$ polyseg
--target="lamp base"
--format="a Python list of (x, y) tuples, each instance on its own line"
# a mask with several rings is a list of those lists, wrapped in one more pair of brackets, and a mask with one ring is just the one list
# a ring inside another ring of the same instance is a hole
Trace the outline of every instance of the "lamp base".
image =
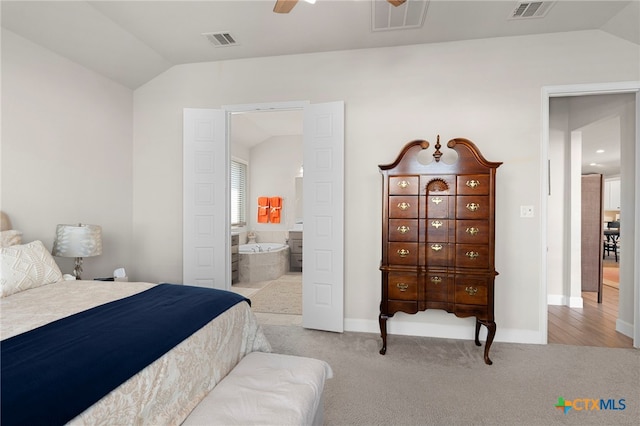
[(76, 278), (76, 280), (81, 280), (81, 274), (83, 270), (82, 266), (83, 262), (83, 258), (79, 257), (75, 257), (75, 265), (74, 269), (73, 274)]

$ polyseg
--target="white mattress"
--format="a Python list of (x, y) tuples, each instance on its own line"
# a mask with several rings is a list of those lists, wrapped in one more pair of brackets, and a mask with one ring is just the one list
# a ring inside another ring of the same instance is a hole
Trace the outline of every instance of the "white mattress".
[[(229, 372), (246, 354), (255, 351), (271, 352), (271, 348), (248, 304), (239, 303), (218, 317), (136, 375), (131, 378), (70, 422), (75, 425), (115, 424), (138, 425), (179, 425), (191, 411)], [(146, 290), (155, 285), (149, 283), (85, 281), (64, 281), (20, 292), (0, 300), (0, 339), (4, 339), (81, 311)]]

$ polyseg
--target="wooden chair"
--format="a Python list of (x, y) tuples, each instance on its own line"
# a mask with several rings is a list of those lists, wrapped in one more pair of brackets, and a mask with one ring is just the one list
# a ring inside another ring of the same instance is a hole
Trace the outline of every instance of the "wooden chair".
[(603, 259), (608, 256), (612, 251), (615, 257), (615, 261), (618, 262), (619, 246), (619, 234), (620, 222), (618, 221), (607, 222), (607, 231), (606, 229), (603, 241)]

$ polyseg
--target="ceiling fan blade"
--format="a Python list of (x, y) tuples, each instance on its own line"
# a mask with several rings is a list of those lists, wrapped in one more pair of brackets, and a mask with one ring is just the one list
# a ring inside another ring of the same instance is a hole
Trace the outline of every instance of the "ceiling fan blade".
[(387, 0), (389, 3), (396, 7), (401, 5), (407, 1), (405, 0)]
[(297, 0), (277, 0), (273, 10), (276, 13), (289, 13), (297, 3), (299, 1)]

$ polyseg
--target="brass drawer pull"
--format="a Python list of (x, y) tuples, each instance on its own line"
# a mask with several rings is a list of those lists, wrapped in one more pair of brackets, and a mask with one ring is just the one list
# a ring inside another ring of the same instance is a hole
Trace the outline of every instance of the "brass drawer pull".
[(442, 278), (438, 276), (434, 276), (430, 278), (431, 282), (433, 282), (435, 284), (440, 284), (442, 282)]
[(431, 244), (431, 249), (436, 252), (442, 250), (443, 246), (440, 244), (433, 244), (432, 246)]
[(399, 249), (398, 251), (397, 249), (397, 253), (400, 257), (404, 257), (403, 258), (409, 255), (409, 250), (405, 249)]
[(478, 257), (479, 255), (479, 253), (478, 252), (470, 251), (468, 252), (466, 252), (465, 255), (471, 259), (474, 259)]
[(402, 202), (397, 205), (397, 206), (399, 209), (404, 211), (410, 208), (410, 204), (406, 202)]
[(476, 203), (468, 203), (466, 206), (467, 209), (473, 212), (477, 211), (479, 209), (480, 205)]
[(477, 234), (479, 231), (479, 229), (475, 227), (468, 227), (470, 228), (466, 228), (466, 232), (469, 234), (473, 236)]
[(441, 203), (444, 200), (440, 197), (433, 197), (431, 200), (433, 203), (437, 205)]
[(405, 283), (397, 283), (396, 286), (401, 292), (406, 292), (409, 286), (409, 285)]
[(478, 185), (479, 187), (480, 182), (476, 180), (470, 180), (466, 181), (466, 186), (471, 187), (469, 188), (475, 189)]
[(478, 290), (477, 288), (468, 286), (468, 287), (465, 288), (465, 292), (471, 296), (475, 296)]
[(405, 234), (410, 231), (410, 228), (408, 226), (402, 225), (397, 228), (397, 229), (401, 234)]
[(410, 184), (411, 183), (405, 180), (403, 180), (397, 183), (397, 184), (400, 188), (404, 189), (408, 187)]
[(431, 222), (431, 226), (432, 226), (437, 229), (443, 225), (441, 221), (437, 220), (435, 220)]

